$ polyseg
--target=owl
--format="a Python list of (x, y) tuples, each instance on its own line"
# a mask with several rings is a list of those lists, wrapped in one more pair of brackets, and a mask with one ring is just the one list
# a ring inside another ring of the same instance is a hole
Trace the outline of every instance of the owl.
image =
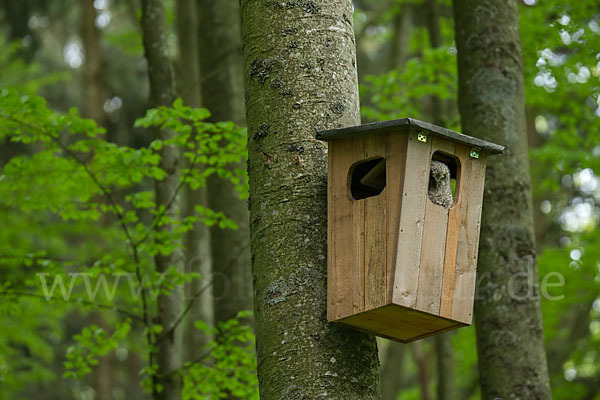
[(450, 171), (447, 165), (439, 161), (432, 161), (431, 164), (428, 195), (430, 200), (435, 204), (442, 206), (448, 209), (452, 206), (453, 201), (452, 192), (450, 184)]

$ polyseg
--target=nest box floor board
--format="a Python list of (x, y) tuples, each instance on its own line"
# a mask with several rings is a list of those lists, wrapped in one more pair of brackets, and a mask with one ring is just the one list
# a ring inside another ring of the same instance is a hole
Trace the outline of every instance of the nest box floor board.
[(468, 325), (459, 322), (409, 308), (394, 304), (393, 303), (344, 318), (333, 322), (343, 324), (388, 339), (405, 343), (420, 339), (436, 334), (455, 329)]

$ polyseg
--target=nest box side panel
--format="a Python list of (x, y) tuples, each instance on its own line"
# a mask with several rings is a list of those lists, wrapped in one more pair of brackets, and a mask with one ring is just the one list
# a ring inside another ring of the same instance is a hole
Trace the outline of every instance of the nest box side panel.
[(401, 208), (403, 200), (403, 188), (405, 177), (406, 161), (408, 141), (408, 133), (393, 132), (386, 135), (387, 145), (386, 155), (387, 165), (387, 182), (386, 186), (387, 194), (387, 208), (386, 212), (387, 250), (386, 283), (386, 304), (392, 303), (393, 294), (394, 280), (396, 269)]
[[(466, 157), (463, 165), (465, 182), (462, 192), (463, 197), (461, 205), (460, 220), (456, 261), (456, 270), (454, 280), (454, 290), (452, 302), (452, 311), (451, 318), (466, 324), (471, 324), (472, 318), (472, 311), (475, 292), (478, 245), (479, 237), (485, 175), (486, 155), (480, 152), (479, 158)], [(466, 151), (462, 148), (461, 153)]]
[[(385, 187), (381, 193), (355, 202), (364, 202), (365, 235), (364, 239), (365, 291), (365, 310), (376, 308), (386, 304), (386, 284), (387, 280), (386, 273), (387, 252), (386, 237), (388, 235), (386, 210), (388, 201), (388, 174), (389, 168), (385, 160)], [(364, 159), (368, 159), (380, 157), (386, 158), (387, 135), (371, 135), (365, 137)]]
[(399, 220), (395, 220), (399, 225), (392, 298), (393, 303), (410, 308), (416, 308), (419, 268), (421, 261), (421, 254), (425, 212), (427, 198), (431, 152), (431, 138), (424, 142), (418, 140), (416, 130), (412, 128), (409, 132), (404, 172), (404, 180), (402, 190), (402, 200)]
[(469, 147), (461, 145), (456, 145), (454, 156), (458, 159), (459, 165), (457, 173), (457, 184), (454, 199), (454, 204), (449, 211), (444, 260), (444, 268), (442, 280), (441, 297), (439, 315), (446, 318), (452, 318), (452, 306), (455, 283), (456, 259), (457, 259), (458, 241), (461, 217), (461, 212), (464, 212), (463, 201), (464, 196), (462, 192), (466, 182), (466, 172), (464, 166), (467, 165), (469, 154)]
[[(434, 204), (430, 199), (428, 194), (425, 199), (425, 212), (420, 267), (418, 281), (416, 309), (439, 316), (443, 273), (445, 266), (445, 257), (449, 210), (442, 205)], [(431, 137), (430, 163), (435, 152), (439, 151), (450, 156), (454, 156), (456, 145), (452, 142), (436, 137)], [(449, 267), (454, 268), (454, 263)], [(428, 174), (428, 185), (429, 183), (429, 172)]]
[(343, 140), (336, 140), (329, 142), (328, 151), (328, 277), (327, 281), (328, 305), (328, 321), (334, 321), (362, 311), (364, 306), (364, 202), (354, 201), (349, 192), (349, 181), (348, 174), (352, 165), (364, 157), (364, 141), (361, 137)]

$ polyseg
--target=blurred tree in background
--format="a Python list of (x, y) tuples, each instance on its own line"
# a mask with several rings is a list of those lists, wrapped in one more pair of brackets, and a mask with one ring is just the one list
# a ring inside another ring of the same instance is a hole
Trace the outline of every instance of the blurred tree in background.
[[(161, 390), (165, 378), (182, 382), (182, 398), (258, 398), (250, 314), (238, 312), (252, 307), (248, 295), (250, 283), (246, 219), (245, 132), (241, 107), (243, 71), (236, 2), (181, 0), (156, 1), (164, 7), (163, 55), (174, 70), (175, 84), (172, 100), (159, 104), (151, 99), (150, 64), (144, 53), (141, 2), (133, 0), (0, 0), (0, 278), (0, 399), (144, 399)], [(520, 0), (518, 9), (522, 50), (540, 293), (550, 383), (553, 399), (600, 399), (600, 207), (600, 12), (596, 1)], [(354, 0), (354, 19), (363, 122), (411, 116), (459, 130), (457, 58), (451, 0)], [(382, 399), (480, 399), (474, 327), (405, 345), (379, 340)], [(153, 188), (170, 170), (157, 162), (168, 144), (178, 150), (177, 202), (162, 205)], [(177, 329), (183, 329), (182, 358), (177, 369), (158, 372), (157, 347)], [(163, 297), (186, 288), (178, 315), (165, 325), (155, 295)], [(160, 275), (154, 256), (183, 251), (184, 268), (176, 269), (167, 261)], [(170, 130), (173, 138), (153, 137), (150, 127)], [(54, 295), (47, 301), (42, 281)], [(170, 228), (174, 235), (160, 234)]]

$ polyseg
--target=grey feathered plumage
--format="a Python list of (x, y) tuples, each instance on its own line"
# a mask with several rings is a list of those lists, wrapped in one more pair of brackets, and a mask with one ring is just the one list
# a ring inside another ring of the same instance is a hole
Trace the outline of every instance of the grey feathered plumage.
[(450, 171), (447, 165), (439, 161), (432, 161), (431, 164), (428, 195), (430, 200), (435, 204), (440, 205), (448, 209), (452, 206), (453, 201), (452, 192), (450, 184)]

